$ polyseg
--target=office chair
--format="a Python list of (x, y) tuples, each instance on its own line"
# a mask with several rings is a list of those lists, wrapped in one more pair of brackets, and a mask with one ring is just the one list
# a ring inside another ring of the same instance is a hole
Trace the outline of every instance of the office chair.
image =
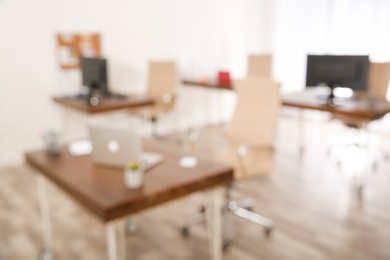
[(370, 92), (374, 94), (377, 98), (384, 100), (386, 100), (386, 96), (389, 84), (390, 78), (390, 62), (386, 63), (375, 63), (371, 62), (370, 65), (370, 70), (368, 87)]
[[(235, 215), (265, 227), (265, 233), (270, 234), (274, 226), (274, 221), (252, 212), (253, 200), (249, 199), (234, 202), (231, 198), (231, 193), (235, 182), (241, 180), (253, 177), (257, 177), (268, 173), (272, 166), (273, 152), (273, 138), (280, 102), (279, 84), (273, 80), (255, 77), (236, 81), (237, 101), (234, 113), (230, 122), (229, 122), (223, 135), (228, 144), (228, 148), (223, 155), (216, 159), (226, 164), (231, 165), (234, 169), (234, 183), (228, 183), (225, 188), (225, 205), (223, 209), (224, 229), (224, 236), (223, 249), (226, 250), (230, 248), (233, 236), (232, 215)], [(182, 236), (188, 236), (190, 226), (201, 222), (206, 221), (205, 209), (203, 206), (200, 213), (191, 217), (181, 229)], [(201, 132), (196, 140), (192, 140), (191, 145), (195, 151), (202, 135)], [(221, 133), (217, 136), (221, 138)]]
[(153, 105), (141, 108), (129, 109), (128, 112), (141, 117), (146, 121), (150, 121), (152, 124), (152, 134), (154, 137), (158, 137), (157, 128), (157, 121), (169, 112), (173, 110), (176, 102), (176, 93), (177, 75), (176, 66), (174, 61), (151, 61), (149, 65), (148, 84), (146, 96), (150, 98), (154, 101)]
[(259, 77), (272, 78), (272, 55), (270, 54), (258, 54), (254, 55), (249, 55), (248, 60), (248, 69), (247, 76), (250, 77)]

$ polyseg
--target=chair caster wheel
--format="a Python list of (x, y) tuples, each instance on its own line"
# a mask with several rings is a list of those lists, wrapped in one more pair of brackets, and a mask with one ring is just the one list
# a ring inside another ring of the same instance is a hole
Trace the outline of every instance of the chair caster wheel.
[(266, 227), (264, 231), (266, 236), (269, 237), (270, 236), (272, 232), (272, 228)]
[(205, 213), (206, 212), (206, 208), (203, 204), (200, 208), (199, 212), (201, 213)]
[(224, 241), (222, 245), (222, 250), (225, 252), (230, 250), (231, 248), (231, 242), (229, 241)]
[(188, 238), (190, 235), (189, 228), (186, 226), (181, 228), (181, 233), (184, 238)]
[(357, 186), (356, 193), (358, 198), (361, 199), (362, 199), (364, 194), (363, 195), (364, 191), (363, 186), (359, 186), (358, 188)]
[(42, 249), (38, 256), (38, 260), (54, 260), (55, 258), (53, 251), (49, 249)]
[(130, 220), (131, 221), (127, 221), (125, 225), (125, 231), (127, 235), (132, 236), (130, 235), (135, 235), (137, 233), (138, 229), (138, 227), (136, 223)]

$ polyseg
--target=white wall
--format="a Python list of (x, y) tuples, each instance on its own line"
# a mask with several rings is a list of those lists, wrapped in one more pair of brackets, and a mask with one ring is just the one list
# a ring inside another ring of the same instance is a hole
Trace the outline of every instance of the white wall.
[[(109, 60), (110, 83), (113, 88), (130, 93), (142, 93), (146, 82), (147, 62), (151, 59), (173, 58), (177, 61), (182, 75), (191, 76), (201, 73), (215, 74), (218, 69), (229, 69), (235, 78), (245, 75), (247, 53), (267, 51), (271, 49), (272, 41), (268, 24), (270, 22), (271, 0), (186, 0), (147, 0), (141, 1), (131, 0), (70, 0), (66, 1), (44, 0), (2, 0), (0, 4), (0, 165), (19, 163), (23, 160), (23, 152), (42, 146), (40, 136), (46, 128), (61, 128), (65, 125), (62, 110), (51, 102), (51, 96), (60, 91), (72, 89), (78, 85), (79, 80), (77, 72), (62, 73), (59, 69), (56, 61), (55, 32), (98, 32), (102, 33), (103, 53)], [(181, 90), (185, 99), (190, 100), (192, 89)], [(222, 110), (230, 108), (232, 99), (228, 98), (223, 104)], [(188, 105), (177, 108), (181, 115), (185, 115)], [(185, 121), (196, 125), (198, 119)], [(186, 127), (186, 123), (180, 123), (180, 127)], [(194, 105), (204, 101), (196, 101)]]
[(386, 0), (337, 0), (332, 1), (328, 0), (297, 0), (293, 1), (287, 0), (275, 0), (275, 33), (274, 58), (275, 68), (274, 73), (281, 82), (284, 92), (292, 92), (302, 90), (305, 85), (307, 54), (315, 54), (322, 55), (326, 54), (339, 55), (369, 55), (371, 60), (375, 62), (390, 62), (390, 1)]

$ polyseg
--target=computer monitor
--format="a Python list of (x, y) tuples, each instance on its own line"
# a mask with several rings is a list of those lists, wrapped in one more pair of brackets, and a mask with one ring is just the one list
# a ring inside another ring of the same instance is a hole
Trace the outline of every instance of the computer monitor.
[(328, 98), (333, 100), (334, 96), (333, 90), (337, 87), (342, 87), (363, 91), (367, 90), (368, 83), (369, 63), (369, 57), (366, 55), (357, 56), (339, 55), (308, 55), (307, 60), (306, 83), (306, 87), (327, 86), (332, 90)]
[(108, 82), (107, 67), (107, 63), (106, 59), (100, 58), (93, 58), (81, 57), (80, 62), (81, 66), (82, 78), (82, 85), (89, 87), (89, 94), (92, 95), (96, 91), (102, 95), (109, 96)]

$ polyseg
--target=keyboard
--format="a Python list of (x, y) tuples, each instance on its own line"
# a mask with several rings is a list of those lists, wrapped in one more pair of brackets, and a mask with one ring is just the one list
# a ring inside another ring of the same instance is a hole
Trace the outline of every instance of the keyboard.
[[(101, 97), (104, 99), (125, 99), (127, 96), (123, 94), (115, 93), (110, 93), (109, 95)], [(82, 93), (78, 93), (73, 95), (68, 96), (68, 98), (75, 99), (86, 100), (91, 97), (88, 95), (90, 94)], [(97, 97), (100, 98), (99, 94)]]
[(114, 93), (110, 93), (108, 97), (114, 99), (124, 99), (128, 96), (122, 94)]
[[(81, 139), (79, 140), (75, 140), (69, 143), (68, 146), (69, 151), (72, 156), (80, 156), (89, 155), (92, 153), (92, 149), (93, 149), (91, 141), (88, 139)], [(142, 152), (140, 158), (141, 164), (143, 168), (143, 169), (147, 170), (156, 166), (165, 160), (163, 155), (158, 153)]]
[(165, 160), (162, 154), (156, 153), (142, 152), (140, 159), (142, 166), (144, 170), (147, 170), (156, 166)]

